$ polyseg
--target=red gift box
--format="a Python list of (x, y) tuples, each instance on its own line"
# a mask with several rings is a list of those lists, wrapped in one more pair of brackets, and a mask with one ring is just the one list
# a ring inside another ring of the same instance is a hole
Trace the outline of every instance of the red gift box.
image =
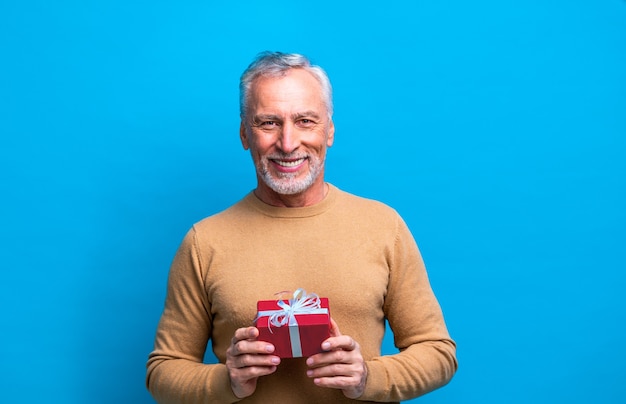
[(272, 343), (275, 347), (274, 354), (282, 358), (308, 357), (321, 352), (321, 343), (330, 336), (330, 312), (327, 298), (320, 298), (316, 295), (307, 293), (300, 289), (294, 293), (294, 298), (287, 300), (273, 300), (257, 301), (257, 316), (255, 320), (255, 325), (259, 330), (258, 340)]

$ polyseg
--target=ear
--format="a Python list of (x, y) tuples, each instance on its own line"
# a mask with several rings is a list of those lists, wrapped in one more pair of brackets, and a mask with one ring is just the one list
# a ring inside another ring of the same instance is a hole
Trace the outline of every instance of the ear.
[(240, 139), (244, 150), (248, 150), (249, 148), (249, 144), (245, 126), (243, 118), (242, 117), (240, 124)]
[(326, 143), (327, 147), (331, 147), (333, 145), (334, 141), (334, 135), (335, 129), (333, 120), (331, 119), (329, 123), (328, 135), (327, 138)]

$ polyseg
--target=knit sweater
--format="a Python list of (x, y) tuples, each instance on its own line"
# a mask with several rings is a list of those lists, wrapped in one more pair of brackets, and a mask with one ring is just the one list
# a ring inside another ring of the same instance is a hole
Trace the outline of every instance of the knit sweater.
[[(259, 378), (255, 394), (242, 400), (234, 396), (225, 364), (226, 352), (236, 329), (252, 325), (258, 300), (276, 299), (275, 293), (301, 288), (329, 299), (331, 315), (344, 335), (349, 335), (359, 343), (368, 372), (365, 390), (359, 400), (395, 402), (424, 394), (447, 383), (456, 371), (455, 343), (449, 337), (439, 305), (431, 289), (422, 259), (411, 233), (399, 215), (387, 205), (346, 193), (331, 185), (325, 199), (316, 205), (299, 208), (285, 208), (266, 205), (251, 193), (233, 206), (194, 225), (184, 239), (171, 266), (164, 310), (158, 327), (154, 349), (148, 360), (147, 385), (154, 398), (161, 403), (224, 403), (241, 401), (247, 403), (333, 403), (352, 402), (340, 390), (318, 387), (306, 375), (306, 358), (283, 359), (276, 372)], [(389, 321), (399, 353), (381, 356), (381, 345), (385, 329), (385, 320)], [(208, 341), (220, 363), (202, 364)]]

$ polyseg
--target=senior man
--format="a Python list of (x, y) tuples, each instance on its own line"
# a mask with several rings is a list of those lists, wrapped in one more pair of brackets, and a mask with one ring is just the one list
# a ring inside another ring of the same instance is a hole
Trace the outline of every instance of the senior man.
[[(328, 148), (333, 144), (335, 134), (331, 85), (325, 72), (302, 55), (268, 52), (260, 54), (242, 75), (240, 84), (241, 140), (244, 149), (249, 150), (256, 169), (257, 187), (236, 204), (195, 224), (184, 239), (171, 266), (164, 310), (158, 326), (154, 350), (148, 358), (147, 387), (158, 402), (186, 403), (233, 402), (266, 403), (338, 403), (354, 401), (395, 402), (417, 397), (446, 384), (457, 370), (454, 341), (450, 338), (438, 303), (432, 291), (420, 253), (407, 226), (395, 211), (384, 204), (347, 193), (324, 181), (324, 166)], [(320, 352), (307, 358), (281, 358), (273, 354), (276, 348), (270, 343), (258, 340), (259, 330), (252, 325), (257, 301), (270, 298), (275, 292), (302, 288), (329, 298), (332, 314), (330, 337), (321, 343)], [(391, 327), (399, 354), (380, 355), (386, 319)], [(209, 341), (220, 363), (202, 364)]]

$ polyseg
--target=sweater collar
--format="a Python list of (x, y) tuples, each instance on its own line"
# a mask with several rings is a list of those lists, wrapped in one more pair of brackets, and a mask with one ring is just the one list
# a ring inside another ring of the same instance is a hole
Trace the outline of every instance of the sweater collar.
[(262, 201), (251, 191), (243, 200), (248, 203), (257, 210), (267, 216), (281, 218), (301, 218), (315, 216), (323, 213), (329, 209), (334, 203), (339, 191), (336, 187), (329, 183), (328, 184), (329, 188), (328, 192), (322, 201), (314, 205), (303, 207), (292, 208), (272, 206)]

